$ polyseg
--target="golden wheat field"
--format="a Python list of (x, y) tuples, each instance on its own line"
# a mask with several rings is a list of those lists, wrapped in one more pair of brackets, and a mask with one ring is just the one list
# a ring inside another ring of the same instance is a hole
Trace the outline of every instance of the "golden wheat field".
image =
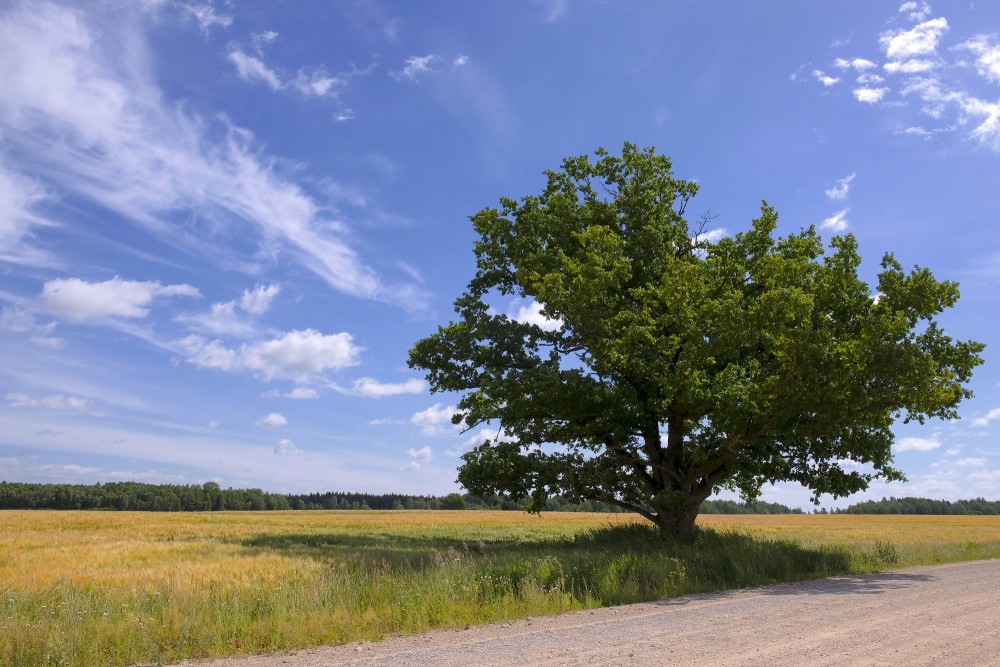
[(629, 515), (464, 511), (203, 513), (150, 513), (3, 511), (0, 520), (0, 666), (47, 665), (126, 665), (170, 662), (186, 658), (273, 651), (612, 604), (880, 568), (1000, 556), (1000, 517), (949, 516), (770, 515), (758, 516), (705, 515), (698, 520), (705, 529), (693, 545), (664, 544)]

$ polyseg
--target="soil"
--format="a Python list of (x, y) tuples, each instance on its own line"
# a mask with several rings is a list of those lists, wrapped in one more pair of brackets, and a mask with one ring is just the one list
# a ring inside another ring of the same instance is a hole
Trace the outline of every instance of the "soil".
[(180, 664), (201, 667), (339, 667), (578, 666), (626, 666), (695, 665), (712, 667), (754, 665), (838, 666), (847, 665), (1000, 665), (1000, 560), (912, 568), (871, 575), (835, 577), (831, 579), (701, 595), (468, 628), (306, 650), (292, 654), (245, 657)]

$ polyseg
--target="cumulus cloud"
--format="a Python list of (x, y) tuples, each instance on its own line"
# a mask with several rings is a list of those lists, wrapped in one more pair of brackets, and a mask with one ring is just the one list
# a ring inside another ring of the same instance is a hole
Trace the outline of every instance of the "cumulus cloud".
[(256, 422), (256, 425), (266, 427), (274, 427), (287, 425), (287, 418), (281, 414), (276, 412), (271, 412)]
[(400, 81), (407, 80), (405, 81), (416, 82), (423, 76), (434, 72), (432, 65), (439, 60), (439, 56), (432, 54), (424, 56), (412, 56), (405, 61), (402, 70), (390, 72), (390, 76)]
[(835, 67), (843, 70), (852, 69), (860, 71), (863, 71), (875, 68), (878, 65), (870, 60), (862, 58), (856, 58), (849, 60), (841, 58), (837, 58), (834, 62)]
[(220, 426), (220, 422), (216, 420), (212, 420), (207, 423), (208, 428), (212, 429), (216, 429)]
[[(158, 86), (145, 35), (144, 14), (137, 9), (97, 4), (84, 11), (47, 3), (15, 2), (0, 10), (0, 53), (4, 54), (4, 67), (0, 68), (0, 125), (5, 142), (46, 178), (45, 185), (98, 205), (178, 246), (237, 265), (225, 243), (205, 244), (191, 228), (209, 219), (221, 239), (254, 230), (269, 253), (288, 252), (339, 292), (396, 303), (414, 311), (426, 304), (426, 294), (412, 285), (385, 285), (349, 245), (346, 223), (333, 219), (281, 166), (285, 163), (262, 152), (251, 132), (218, 115), (200, 117), (169, 101)], [(14, 182), (16, 197), (0, 201), (18, 214), (14, 237), (23, 238), (40, 219), (37, 208), (44, 193), (25, 181), (32, 173)], [(234, 62), (244, 75), (261, 79), (268, 85), (283, 83), (253, 52), (240, 51)], [(34, 258), (22, 244), (15, 246), (23, 263)], [(128, 35), (129, 39), (98, 39), (100, 35)]]
[(831, 77), (821, 70), (815, 69), (812, 73), (814, 77), (826, 87), (829, 87), (834, 85), (840, 81), (840, 79), (836, 77)]
[(361, 396), (376, 398), (406, 394), (416, 394), (424, 392), (428, 387), (423, 380), (412, 379), (399, 383), (383, 383), (369, 377), (363, 377), (354, 382), (351, 393)]
[(286, 438), (278, 441), (273, 450), (274, 454), (288, 456), (297, 456), (302, 454), (304, 451), (295, 446), (292, 440)]
[[(920, 137), (926, 140), (938, 134), (962, 133), (968, 138), (991, 150), (1000, 152), (1000, 101), (993, 101), (993, 90), (980, 92), (975, 82), (963, 75), (963, 70), (974, 68), (983, 83), (1000, 84), (1000, 37), (996, 34), (978, 34), (946, 49), (942, 48), (945, 37), (952, 28), (945, 17), (930, 18), (931, 8), (927, 2), (904, 2), (898, 12), (917, 25), (881, 32), (877, 43), (886, 58), (881, 76), (873, 71), (875, 62), (866, 58), (837, 58), (832, 65), (842, 71), (854, 70), (861, 73), (855, 79), (858, 86), (852, 90), (855, 100), (872, 105), (884, 102), (881, 106), (886, 110), (909, 107), (911, 98), (919, 100), (919, 111), (940, 123), (940, 127), (928, 128), (914, 125), (909, 120), (899, 123), (907, 128), (893, 133)], [(813, 74), (827, 86), (836, 82), (817, 68)], [(899, 88), (885, 84), (886, 77), (902, 79)], [(901, 98), (887, 99), (895, 89)]]
[(257, 316), (263, 315), (269, 308), (272, 301), (280, 292), (280, 286), (276, 284), (270, 285), (258, 285), (253, 289), (245, 290), (239, 301), (233, 301), (214, 303), (208, 312), (177, 315), (174, 320), (184, 324), (196, 331), (212, 335), (248, 338), (254, 335), (258, 328), (255, 322), (242, 313)]
[(821, 228), (830, 230), (835, 233), (843, 231), (849, 226), (846, 217), (850, 210), (849, 208), (846, 208), (823, 220), (820, 226)]
[(273, 300), (280, 292), (280, 285), (276, 284), (269, 285), (258, 285), (252, 290), (246, 290), (241, 297), (239, 304), (242, 309), (250, 314), (259, 316), (264, 314), (269, 308)]
[(982, 457), (978, 457), (974, 458), (967, 458), (959, 459), (954, 462), (954, 465), (965, 467), (984, 467), (987, 463), (986, 459)]
[(972, 426), (977, 427), (986, 427), (992, 422), (1000, 419), (1000, 408), (994, 408), (985, 415), (981, 417), (977, 418), (972, 421)]
[(995, 35), (979, 35), (959, 45), (958, 49), (970, 51), (977, 57), (976, 64), (978, 74), (987, 80), (991, 82), (1000, 84), (1000, 46)]
[(296, 387), (284, 395), (288, 398), (300, 400), (313, 399), (318, 398), (318, 392), (314, 389), (306, 387)]
[(54, 315), (76, 322), (90, 322), (110, 318), (123, 318), (127, 319), (144, 318), (149, 314), (149, 307), (154, 298), (174, 296), (201, 297), (200, 291), (188, 284), (163, 285), (157, 281), (127, 281), (117, 276), (112, 279), (98, 283), (90, 283), (77, 278), (51, 280), (44, 284), (41, 297), (46, 309)]
[(428, 445), (419, 449), (415, 449), (411, 448), (407, 450), (407, 455), (409, 458), (409, 462), (401, 469), (419, 469), (424, 465), (430, 462), (432, 458), (432, 450)]
[(892, 60), (900, 61), (922, 56), (934, 55), (942, 35), (949, 27), (946, 18), (940, 17), (921, 23), (909, 30), (887, 31), (880, 35), (879, 41), (887, 57)]
[(858, 101), (870, 104), (874, 104), (882, 100), (889, 89), (884, 87), (880, 88), (861, 87), (853, 90), (853, 94)]
[(825, 191), (825, 193), (830, 200), (842, 200), (846, 198), (849, 192), (850, 186), (857, 174), (853, 173), (839, 180), (835, 186)]
[(935, 433), (930, 438), (912, 437), (905, 437), (897, 441), (894, 448), (897, 452), (910, 451), (930, 451), (939, 448), (942, 444), (939, 439), (939, 434)]
[(563, 321), (560, 319), (551, 319), (545, 316), (542, 312), (543, 305), (536, 301), (531, 301), (529, 304), (520, 306), (512, 318), (521, 323), (533, 324), (545, 331), (555, 331), (563, 328)]
[(923, 0), (917, 1), (907, 1), (899, 6), (898, 13), (902, 14), (912, 21), (923, 21), (931, 14), (931, 8), (929, 3)]
[(266, 380), (281, 378), (301, 379), (322, 373), (327, 370), (337, 370), (356, 365), (362, 349), (354, 344), (352, 335), (345, 332), (334, 334), (324, 334), (312, 329), (289, 331), (279, 338), (242, 345), (238, 348), (227, 347), (221, 340), (210, 340), (194, 334), (174, 342), (174, 346), (188, 362), (200, 367), (229, 371), (248, 370), (257, 372)]
[(447, 432), (455, 427), (452, 422), (452, 417), (457, 413), (457, 409), (453, 406), (446, 406), (440, 403), (436, 404), (422, 411), (416, 412), (410, 418), (408, 422), (419, 427), (424, 435), (438, 435)]

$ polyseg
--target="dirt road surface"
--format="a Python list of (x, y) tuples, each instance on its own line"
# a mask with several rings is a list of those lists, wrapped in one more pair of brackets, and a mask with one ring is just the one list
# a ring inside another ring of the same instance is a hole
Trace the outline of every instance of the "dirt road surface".
[(681, 598), (449, 631), (441, 631), (374, 642), (313, 649), (291, 654), (182, 664), (203, 667), (344, 667), (627, 666), (693, 665), (714, 667), (754, 665), (838, 666), (913, 665), (955, 666), (1000, 665), (1000, 560), (905, 569), (876, 575), (838, 577), (832, 579)]

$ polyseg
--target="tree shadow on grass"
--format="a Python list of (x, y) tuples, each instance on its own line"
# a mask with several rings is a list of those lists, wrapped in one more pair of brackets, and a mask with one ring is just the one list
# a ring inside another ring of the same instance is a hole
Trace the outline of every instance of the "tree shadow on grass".
[(644, 601), (690, 593), (709, 592), (820, 578), (849, 572), (851, 560), (849, 553), (835, 549), (810, 550), (790, 541), (764, 539), (739, 533), (699, 529), (691, 543), (665, 539), (654, 527), (641, 524), (607, 526), (571, 537), (523, 540), (514, 538), (473, 540), (437, 535), (377, 533), (361, 535), (332, 532), (303, 534), (262, 534), (238, 542), (252, 553), (273, 552), (332, 563), (347, 563), (353, 569), (412, 574), (430, 569), (452, 566), (468, 569), (468, 575), (489, 588), (483, 592), (486, 597), (508, 593), (518, 594), (528, 586), (545, 591), (561, 590), (580, 600), (591, 599), (605, 605)]

